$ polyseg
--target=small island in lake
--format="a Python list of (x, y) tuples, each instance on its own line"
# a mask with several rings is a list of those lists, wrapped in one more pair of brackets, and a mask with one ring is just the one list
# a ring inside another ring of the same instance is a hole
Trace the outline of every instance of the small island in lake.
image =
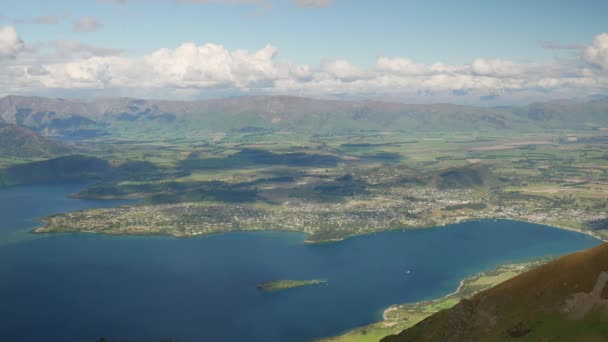
[(280, 280), (262, 283), (258, 284), (257, 288), (266, 292), (274, 292), (286, 290), (298, 287), (314, 285), (325, 283), (327, 283), (327, 280), (321, 279), (315, 279), (311, 280)]

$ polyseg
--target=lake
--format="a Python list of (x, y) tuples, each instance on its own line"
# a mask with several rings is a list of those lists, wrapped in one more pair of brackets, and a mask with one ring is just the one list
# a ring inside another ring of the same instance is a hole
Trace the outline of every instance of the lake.
[[(343, 331), (380, 320), (382, 311), (392, 304), (413, 302), (442, 296), (455, 290), (462, 278), (506, 263), (550, 255), (559, 255), (594, 246), (601, 242), (590, 236), (544, 226), (512, 221), (478, 221), (438, 228), (389, 232), (352, 238), (336, 244), (311, 245), (304, 243), (305, 235), (296, 233), (262, 232), (229, 233), (189, 239), (162, 237), (121, 237), (84, 234), (36, 235), (27, 232), (37, 225), (35, 218), (54, 213), (125, 203), (74, 199), (65, 197), (83, 186), (75, 184), (18, 187), (0, 190), (0, 341), (62, 341), (93, 342), (102, 336), (136, 342), (175, 338), (182, 342), (197, 341), (309, 341), (315, 338), (339, 334)], [(328, 279), (327, 284), (299, 288), (277, 293), (264, 293), (256, 288), (257, 283), (281, 279), (318, 279)]]

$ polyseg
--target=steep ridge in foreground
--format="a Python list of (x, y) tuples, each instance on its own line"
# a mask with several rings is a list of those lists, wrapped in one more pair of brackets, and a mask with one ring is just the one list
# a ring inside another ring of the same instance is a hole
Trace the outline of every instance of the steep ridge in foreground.
[(594, 248), (563, 257), (511, 279), (493, 288), (481, 292), (467, 300), (463, 300), (451, 309), (439, 312), (397, 335), (384, 338), (382, 342), (411, 341), (501, 341), (514, 339), (536, 341), (608, 341), (608, 242)]

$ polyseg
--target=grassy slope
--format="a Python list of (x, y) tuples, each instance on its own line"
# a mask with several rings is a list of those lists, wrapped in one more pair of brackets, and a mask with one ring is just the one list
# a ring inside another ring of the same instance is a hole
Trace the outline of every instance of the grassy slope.
[[(595, 310), (579, 320), (571, 320), (562, 311), (564, 303), (572, 294), (591, 291), (600, 273), (608, 270), (608, 243), (597, 247), (563, 257), (525, 273), (488, 290), (479, 293), (470, 299), (462, 301), (452, 309), (439, 312), (411, 328), (397, 335), (384, 338), (384, 342), (407, 341), (470, 341), (474, 340), (491, 341), (509, 340), (518, 334), (520, 340), (532, 341), (545, 340), (563, 340), (604, 341), (608, 339), (608, 311), (604, 308)], [(608, 295), (608, 289), (604, 289), (603, 298)]]

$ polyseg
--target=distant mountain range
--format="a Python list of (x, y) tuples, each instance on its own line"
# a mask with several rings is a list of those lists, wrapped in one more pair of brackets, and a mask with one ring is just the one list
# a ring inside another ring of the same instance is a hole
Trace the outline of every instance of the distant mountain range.
[(522, 107), (479, 107), (445, 104), (407, 104), (391, 102), (321, 100), (290, 96), (252, 96), (200, 101), (169, 101), (122, 98), (106, 98), (90, 100), (78, 100), (17, 96), (7, 96), (0, 99), (0, 122), (18, 125), (48, 135), (57, 135), (75, 138), (105, 135), (121, 135), (153, 133), (182, 135), (189, 132), (207, 131), (266, 132), (270, 130), (323, 133), (344, 133), (366, 131), (443, 132), (459, 132), (509, 130), (578, 129), (594, 129), (608, 127), (608, 99), (602, 97), (583, 102), (571, 101), (560, 101), (537, 103)]
[(597, 247), (566, 256), (515, 277), (495, 287), (479, 293), (469, 299), (463, 300), (453, 308), (439, 312), (397, 335), (384, 338), (381, 342), (422, 341), (503, 341), (514, 340), (537, 341), (608, 341), (608, 242)]

